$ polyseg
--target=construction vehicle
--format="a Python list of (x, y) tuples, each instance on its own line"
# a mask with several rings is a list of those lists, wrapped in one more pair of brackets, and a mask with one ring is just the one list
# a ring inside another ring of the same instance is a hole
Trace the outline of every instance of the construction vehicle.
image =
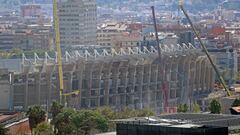
[(214, 63), (205, 45), (204, 45), (202, 40), (200, 36), (192, 22), (188, 14), (184, 8), (183, 5), (183, 0), (179, 0), (179, 6), (182, 11), (187, 19), (191, 27), (199, 42), (203, 50), (203, 51), (207, 56), (211, 65), (213, 68), (217, 76), (219, 81), (227, 93), (228, 96), (232, 96), (232, 95), (227, 86), (223, 78), (220, 74), (219, 70), (218, 70), (216, 65)]
[[(59, 19), (57, 11), (58, 11), (57, 8), (57, 0), (53, 0), (53, 6), (54, 22), (55, 37), (55, 41), (57, 52), (57, 59), (58, 71), (59, 81), (59, 85), (60, 91), (59, 89), (60, 94), (59, 92), (60, 98), (60, 103), (66, 106), (67, 104), (66, 98), (69, 96), (75, 95), (79, 95), (80, 94), (80, 90), (76, 90), (72, 92), (68, 93), (63, 93), (64, 87), (63, 77), (62, 60), (62, 55), (60, 43), (60, 38), (59, 23)], [(64, 101), (63, 99), (64, 97)]]

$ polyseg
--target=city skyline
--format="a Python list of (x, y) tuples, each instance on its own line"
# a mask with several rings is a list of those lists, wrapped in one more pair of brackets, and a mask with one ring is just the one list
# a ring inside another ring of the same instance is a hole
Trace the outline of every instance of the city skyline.
[(203, 0), (185, 0), (183, 5), (179, 5), (177, 0), (123, 0), (119, 1), (107, 0), (56, 0), (52, 2), (45, 0), (0, 0), (0, 131), (0, 135), (9, 133), (15, 135), (19, 133), (46, 135), (84, 134), (123, 135), (142, 135), (175, 134), (208, 135), (215, 133), (221, 135), (233, 135), (239, 132), (240, 94), (240, 0), (212, 0), (207, 2)]

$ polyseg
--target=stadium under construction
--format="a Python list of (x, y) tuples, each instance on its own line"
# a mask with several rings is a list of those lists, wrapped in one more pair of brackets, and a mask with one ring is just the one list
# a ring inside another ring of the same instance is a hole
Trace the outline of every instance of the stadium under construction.
[[(110, 106), (116, 110), (120, 110), (126, 107), (135, 109), (150, 108), (158, 113), (163, 112), (176, 112), (176, 106), (180, 103), (192, 103), (197, 101), (205, 111), (206, 106), (203, 100), (213, 89), (214, 85), (214, 72), (205, 54), (199, 49), (190, 44), (184, 45), (161, 45), (162, 55), (160, 62), (156, 48), (150, 47), (117, 49), (91, 48), (80, 49), (81, 51), (66, 52), (63, 58), (64, 94), (76, 90), (80, 90), (80, 94), (69, 96), (66, 99), (69, 106), (77, 108), (93, 108), (103, 106)], [(18, 60), (21, 63), (17, 70), (8, 74), (10, 93), (9, 106), (10, 110), (26, 110), (30, 105), (39, 104), (49, 106), (53, 100), (59, 100), (59, 91), (57, 63), (57, 59), (51, 57), (46, 53), (44, 58), (39, 58), (36, 53), (32, 58), (27, 57), (23, 54), (22, 60)], [(10, 70), (13, 65), (7, 64)], [(5, 74), (8, 72), (4, 72), (0, 74)]]

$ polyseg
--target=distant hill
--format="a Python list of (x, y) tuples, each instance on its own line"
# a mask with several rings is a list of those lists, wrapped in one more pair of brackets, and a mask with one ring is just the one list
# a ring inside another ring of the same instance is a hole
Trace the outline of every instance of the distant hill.
[(33, 3), (33, 1), (34, 1), (39, 4), (48, 4), (52, 3), (52, 0), (0, 0), (0, 10), (9, 9), (17, 9), (20, 5), (29, 3)]
[[(214, 8), (220, 3), (224, 2), (226, 0), (184, 0), (187, 8), (194, 11), (202, 10), (206, 9), (210, 9)], [(52, 0), (0, 0), (0, 10), (5, 8), (6, 9), (17, 9), (18, 6), (22, 4), (31, 3), (34, 1), (39, 4), (51, 4), (52, 2)], [(111, 6), (117, 5), (122, 3), (125, 2), (130, 1), (128, 0), (96, 0), (98, 6), (102, 6), (106, 5)], [(178, 4), (178, 0), (165, 0), (165, 2), (170, 3), (172, 3), (172, 8), (176, 8)], [(157, 0), (134, 0), (137, 2), (141, 2), (148, 3), (154, 1), (159, 1)], [(135, 6), (133, 5), (128, 5), (131, 6)]]
[[(207, 9), (212, 9), (217, 7), (217, 5), (225, 1), (226, 0), (184, 0), (184, 1), (186, 8), (187, 8), (193, 11), (197, 11)], [(100, 6), (107, 5), (114, 5), (125, 2), (130, 1), (128, 0), (97, 0), (97, 4)], [(172, 9), (173, 9), (177, 8), (178, 4), (178, 0), (165, 0), (165, 3), (172, 3)], [(143, 2), (148, 3), (154, 1), (159, 1), (157, 0), (134, 0), (137, 2)], [(129, 6), (131, 6), (130, 4)]]

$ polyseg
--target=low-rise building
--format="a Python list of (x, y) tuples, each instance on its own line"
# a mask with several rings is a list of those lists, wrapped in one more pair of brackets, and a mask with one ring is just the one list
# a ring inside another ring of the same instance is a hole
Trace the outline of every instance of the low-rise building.
[(123, 32), (123, 33), (119, 35), (112, 38), (112, 46), (115, 48), (119, 48), (117, 49), (122, 48), (134, 47), (138, 47), (140, 46), (142, 41), (143, 41), (143, 39), (141, 35), (141, 33), (135, 32), (136, 33)]
[(108, 46), (113, 46), (113, 41), (114, 43), (113, 38), (114, 38), (121, 35), (123, 33), (121, 32), (126, 32), (127, 28), (127, 25), (123, 23), (119, 23), (111, 22), (112, 23), (108, 23), (102, 24), (102, 25), (98, 27), (97, 34), (97, 45)]
[(198, 113), (200, 114), (186, 113), (180, 113), (176, 114), (169, 114), (165, 115), (153, 116), (138, 118), (132, 118), (120, 120), (116, 120), (117, 126), (117, 134), (120, 135), (160, 135), (164, 134), (165, 135), (221, 135), (228, 135), (229, 132), (239, 130), (240, 124), (239, 122), (240, 118), (239, 116), (227, 115), (208, 114), (204, 114)]
[(48, 50), (52, 48), (53, 42), (53, 37), (52, 30), (51, 32), (52, 26), (50, 25), (23, 25), (17, 24), (9, 31), (4, 31), (0, 33), (0, 48), (4, 50), (9, 50), (15, 48), (17, 48), (25, 50), (39, 49)]

